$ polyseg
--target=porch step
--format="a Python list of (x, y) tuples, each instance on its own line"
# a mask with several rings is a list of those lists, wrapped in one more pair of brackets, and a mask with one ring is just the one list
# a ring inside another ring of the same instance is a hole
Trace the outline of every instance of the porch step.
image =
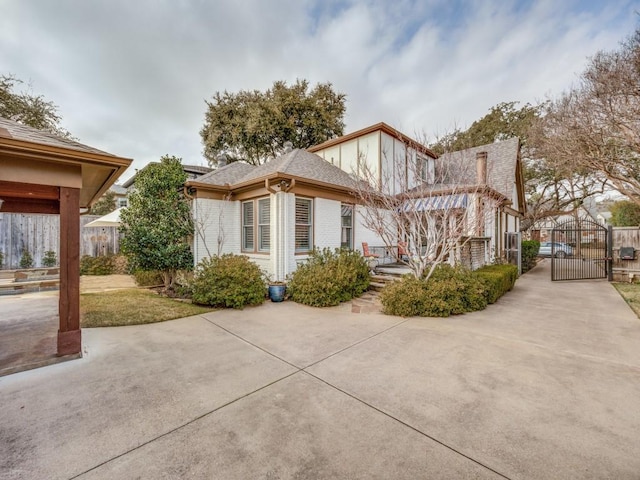
[(402, 277), (398, 277), (400, 276), (386, 275), (375, 274), (371, 276), (370, 289), (378, 292), (382, 290), (388, 284), (398, 280)]
[(359, 297), (352, 300), (351, 303), (351, 309), (352, 313), (377, 313), (381, 312), (382, 306), (379, 300), (378, 292), (370, 290)]

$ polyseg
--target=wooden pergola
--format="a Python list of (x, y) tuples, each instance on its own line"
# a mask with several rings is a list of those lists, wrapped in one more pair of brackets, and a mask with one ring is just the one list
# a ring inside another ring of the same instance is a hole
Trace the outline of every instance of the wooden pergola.
[(60, 250), (59, 254), (60, 268), (59, 325), (56, 353), (60, 356), (81, 353), (81, 340), (79, 298), (80, 242), (80, 211), (89, 207), (111, 186), (130, 164), (132, 160), (115, 156), (88, 146), (19, 124), (0, 116), (0, 212), (60, 214)]

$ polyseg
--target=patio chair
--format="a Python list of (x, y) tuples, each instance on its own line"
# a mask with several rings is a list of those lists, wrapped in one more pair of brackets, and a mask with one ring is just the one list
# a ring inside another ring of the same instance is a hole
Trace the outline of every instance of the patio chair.
[(408, 246), (407, 242), (398, 242), (398, 257), (401, 261), (402, 260), (409, 257), (408, 251), (407, 250)]
[(378, 254), (373, 253), (369, 250), (369, 246), (367, 242), (362, 242), (363, 254), (364, 257), (369, 258), (379, 258), (380, 255)]

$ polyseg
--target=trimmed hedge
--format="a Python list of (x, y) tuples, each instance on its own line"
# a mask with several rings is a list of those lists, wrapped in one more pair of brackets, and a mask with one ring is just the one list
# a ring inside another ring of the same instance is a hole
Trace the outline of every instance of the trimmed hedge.
[(512, 288), (517, 276), (517, 267), (510, 265), (495, 265), (484, 267), (473, 272), (462, 267), (452, 267), (448, 265), (439, 265), (428, 280), (417, 279), (410, 275), (405, 276), (402, 280), (388, 285), (381, 293), (380, 297), (384, 314), (403, 316), (444, 317), (485, 309), (488, 303), (493, 303), (505, 293)]
[(357, 251), (338, 249), (332, 252), (328, 247), (322, 250), (314, 250), (309, 257), (308, 261), (298, 267), (289, 280), (288, 287), (289, 296), (293, 301), (311, 306), (320, 307), (334, 306), (361, 295), (368, 289), (370, 281), (369, 265), (364, 257)]
[(391, 315), (410, 316), (446, 317), (467, 312), (484, 309), (487, 305), (484, 282), (470, 271), (462, 267), (452, 267), (444, 264), (437, 267), (428, 280), (417, 279), (408, 274), (401, 281), (390, 284), (382, 291), (380, 298), (383, 308), (383, 313)]
[(518, 270), (517, 266), (509, 264), (504, 264), (500, 265), (491, 265), (483, 267), (475, 271), (474, 274), (479, 277), (484, 284), (485, 292), (485, 297), (488, 304), (493, 304), (503, 295), (512, 289), (516, 281), (518, 274)]
[(93, 257), (85, 254), (80, 261), (80, 275), (109, 275), (113, 273), (114, 269), (113, 256), (103, 256)]
[(164, 277), (162, 272), (155, 270), (150, 271), (136, 270), (133, 274), (136, 284), (141, 287), (155, 287), (159, 286), (164, 285)]
[(522, 266), (522, 272), (525, 273), (536, 265), (536, 258), (539, 252), (540, 242), (535, 240), (525, 240), (521, 242), (521, 248), (522, 252), (521, 256)]
[(194, 278), (191, 284), (192, 299), (194, 303), (216, 307), (227, 307), (240, 309), (248, 305), (257, 305), (264, 302), (266, 293), (266, 284), (264, 275), (260, 268), (246, 256), (226, 254), (203, 259), (196, 268)]

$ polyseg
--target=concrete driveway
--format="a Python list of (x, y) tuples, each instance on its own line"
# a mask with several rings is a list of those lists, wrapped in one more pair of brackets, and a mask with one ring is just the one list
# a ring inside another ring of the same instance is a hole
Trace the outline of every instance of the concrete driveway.
[(0, 479), (224, 478), (239, 479), (391, 478), (634, 479), (640, 478), (640, 322), (607, 282), (551, 283), (546, 263), (521, 278), (513, 291), (485, 311), (447, 319), (403, 319), (374, 314), (352, 314), (348, 305), (319, 311), (288, 302), (239, 311), (225, 311), (153, 325), (84, 330), (85, 356), (81, 359), (0, 378)]

